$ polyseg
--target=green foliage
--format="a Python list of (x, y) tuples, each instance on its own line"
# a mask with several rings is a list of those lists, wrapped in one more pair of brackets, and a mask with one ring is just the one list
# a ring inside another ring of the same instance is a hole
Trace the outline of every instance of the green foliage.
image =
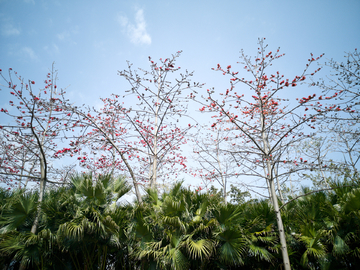
[(230, 202), (237, 204), (241, 204), (245, 202), (247, 197), (249, 197), (251, 200), (251, 194), (248, 192), (247, 191), (243, 192), (237, 187), (231, 184), (230, 187), (230, 198), (231, 198)]
[(0, 253), (1, 257), (0, 262), (16, 264), (23, 260), (29, 268), (64, 269), (103, 269), (113, 256), (107, 256), (109, 252), (116, 253), (127, 252), (124, 230), (127, 226), (129, 207), (116, 206), (116, 200), (130, 190), (124, 179), (114, 179), (109, 175), (101, 176), (94, 180), (91, 175), (73, 176), (70, 186), (47, 192), (41, 207), (41, 211), (38, 234), (34, 235), (30, 231), (36, 210), (37, 200), (37, 194), (27, 193), (15, 193), (3, 199), (6, 206), (2, 208), (1, 223)]
[[(36, 212), (38, 195), (34, 193), (0, 191), (1, 206), (0, 227), (0, 264), (7, 266), (11, 269), (17, 269), (21, 261), (30, 269), (125, 269), (281, 269), (282, 262), (275, 214), (270, 203), (265, 200), (254, 200), (225, 204), (222, 197), (215, 192), (205, 194), (184, 188), (181, 183), (177, 183), (168, 191), (160, 195), (154, 190), (148, 190), (142, 204), (128, 205), (120, 205), (115, 202), (130, 190), (124, 179), (115, 179), (108, 175), (94, 179), (91, 175), (76, 175), (69, 186), (51, 190), (46, 193), (41, 209), (38, 233), (33, 235), (30, 231)], [(357, 269), (360, 264), (360, 188), (350, 185), (357, 183), (344, 181), (331, 184), (334, 190), (313, 193), (299, 198), (285, 205), (281, 210), (285, 226), (292, 269)], [(312, 190), (303, 189), (304, 195)]]

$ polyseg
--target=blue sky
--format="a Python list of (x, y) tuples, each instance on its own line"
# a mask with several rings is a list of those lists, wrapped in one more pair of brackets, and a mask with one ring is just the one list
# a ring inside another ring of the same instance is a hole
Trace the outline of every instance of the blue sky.
[[(25, 78), (37, 81), (39, 88), (54, 60), (59, 78), (58, 85), (63, 88), (67, 87), (68, 97), (75, 102), (92, 106), (99, 105), (99, 97), (107, 97), (112, 93), (122, 93), (128, 86), (125, 80), (117, 75), (117, 71), (125, 69), (127, 59), (137, 67), (148, 68), (148, 55), (154, 59), (170, 57), (175, 51), (184, 50), (177, 64), (184, 69), (195, 71), (194, 81), (205, 83), (207, 88), (223, 89), (228, 87), (228, 80), (210, 69), (218, 64), (236, 66), (240, 50), (244, 49), (246, 54), (255, 55), (258, 37), (266, 37), (270, 49), (275, 50), (279, 45), (286, 56), (279, 61), (278, 69), (290, 77), (302, 72), (310, 53), (316, 56), (325, 53), (325, 58), (332, 58), (342, 60), (345, 52), (353, 51), (360, 43), (360, 1), (356, 0), (314, 0), (294, 1), (290, 0), (214, 1), (174, 1), (168, 0), (136, 1), (106, 0), (102, 1), (34, 0), (0, 0), (0, 69), (5, 70), (11, 67)], [(0, 92), (0, 107), (7, 105), (4, 95)]]
[(219, 83), (223, 78), (210, 69), (218, 64), (236, 64), (241, 48), (249, 55), (256, 54), (257, 37), (266, 37), (270, 47), (275, 49), (279, 46), (287, 54), (281, 64), (285, 70), (295, 74), (303, 69), (310, 52), (318, 55), (324, 52), (327, 58), (341, 59), (345, 52), (351, 51), (359, 45), (360, 37), (358, 33), (360, 26), (360, 1), (355, 0), (335, 1), (208, 1), (124, 1), (118, 0), (100, 1), (0, 0), (0, 67), (4, 70), (11, 67), (25, 78), (41, 82), (54, 60), (59, 73), (59, 86), (64, 87), (69, 86), (68, 91), (71, 97), (90, 105), (99, 97), (107, 96), (111, 93), (120, 91), (127, 86), (125, 80), (117, 76), (117, 70), (126, 69), (126, 59), (133, 63), (135, 67), (148, 67), (148, 55), (155, 59), (168, 57), (179, 50), (184, 50), (178, 64), (184, 69), (195, 70), (194, 80), (206, 83), (207, 87), (228, 87)]

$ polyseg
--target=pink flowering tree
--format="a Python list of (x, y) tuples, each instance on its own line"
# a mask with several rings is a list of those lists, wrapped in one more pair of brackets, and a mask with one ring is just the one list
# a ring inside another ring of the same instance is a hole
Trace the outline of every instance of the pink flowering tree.
[(117, 94), (113, 94), (111, 98), (102, 98), (103, 106), (99, 111), (93, 108), (83, 111), (73, 108), (74, 113), (79, 116), (77, 125), (82, 128), (82, 135), (71, 143), (72, 153), (77, 156), (80, 163), (84, 168), (93, 170), (100, 173), (109, 172), (128, 175), (132, 180), (137, 200), (141, 203), (141, 196), (139, 186), (157, 188), (160, 181), (166, 182), (173, 178), (177, 177), (179, 173), (187, 170), (186, 158), (181, 151), (181, 146), (187, 143), (187, 134), (192, 126), (187, 119), (187, 101), (192, 98), (183, 93), (193, 88), (203, 86), (196, 83), (190, 83), (190, 78), (194, 73), (186, 71), (182, 73), (175, 63), (181, 52), (178, 52), (170, 58), (162, 59), (157, 64), (149, 56), (150, 70), (139, 69), (135, 71), (130, 63), (126, 70), (120, 71), (119, 75), (128, 81), (130, 89)]
[[(285, 269), (290, 269), (290, 265), (284, 228), (279, 208), (278, 195), (281, 200), (281, 190), (279, 182), (300, 171), (310, 170), (319, 165), (316, 160), (308, 160), (297, 154), (294, 146), (315, 136), (320, 119), (330, 112), (336, 111), (338, 107), (330, 103), (341, 93), (337, 92), (326, 95), (315, 93), (302, 94), (309, 91), (313, 88), (306, 88), (302, 91), (298, 90), (307, 79), (318, 72), (320, 68), (309, 72), (310, 65), (321, 57), (314, 58), (312, 54), (301, 74), (288, 79), (272, 67), (274, 61), (284, 56), (278, 51), (268, 51), (263, 39), (259, 39), (257, 56), (253, 59), (242, 52), (240, 63), (243, 67), (243, 72), (234, 71), (229, 64), (225, 69), (219, 63), (215, 69), (230, 78), (230, 84), (228, 89), (221, 93), (209, 88), (199, 111), (211, 113), (213, 118), (212, 127), (216, 135), (219, 128), (228, 131), (225, 136), (216, 140), (224, 140), (229, 143), (223, 146), (219, 154), (231, 157), (233, 166), (238, 168), (235, 176), (243, 180), (246, 175), (250, 182), (242, 184), (253, 190), (254, 187), (265, 188), (272, 203), (276, 215)], [(209, 156), (214, 152), (208, 152)]]
[[(7, 108), (1, 108), (1, 113), (5, 114), (4, 121), (0, 126), (2, 135), (0, 152), (1, 156), (0, 165), (0, 178), (2, 182), (13, 188), (16, 182), (19, 188), (26, 187), (29, 180), (39, 185), (39, 208), (42, 201), (45, 189), (47, 183), (59, 184), (63, 183), (62, 179), (56, 174), (57, 170), (52, 165), (57, 158), (56, 154), (58, 151), (57, 141), (63, 138), (63, 134), (68, 130), (72, 112), (66, 114), (61, 107), (67, 102), (64, 97), (64, 91), (57, 88), (56, 81), (56, 72), (53, 67), (51, 72), (47, 74), (44, 87), (40, 89), (36, 89), (35, 81), (26, 81), (10, 68), (8, 71), (8, 77), (4, 76), (1, 70), (0, 75), (4, 81), (1, 84), (1, 91), (9, 91), (8, 95), (12, 97)], [(32, 233), (36, 233), (38, 221), (38, 214), (31, 230)]]

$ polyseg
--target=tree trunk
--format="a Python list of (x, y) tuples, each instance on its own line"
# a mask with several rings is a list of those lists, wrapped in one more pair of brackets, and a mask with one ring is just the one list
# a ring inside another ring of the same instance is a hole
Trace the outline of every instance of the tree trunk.
[[(270, 147), (269, 142), (267, 135), (265, 131), (265, 118), (263, 113), (260, 114), (261, 128), (262, 126), (261, 132), (263, 144), (263, 151), (266, 163), (266, 167), (264, 167), (265, 175), (268, 185), (270, 197), (273, 205), (276, 216), (279, 235), (281, 246), (281, 250), (283, 259), (284, 269), (287, 270), (291, 270), (291, 267), (289, 258), (288, 253), (285, 233), (280, 211), (277, 197), (275, 189), (274, 176), (271, 162), (272, 158), (270, 151)], [(262, 110), (262, 103), (261, 108)]]
[(116, 145), (114, 142), (107, 134), (92, 118), (87, 116), (86, 114), (79, 112), (77, 112), (77, 113), (90, 121), (91, 121), (92, 124), (98, 128), (103, 135), (106, 140), (116, 149), (127, 168), (133, 181), (133, 183), (135, 190), (135, 194), (140, 205), (142, 203), (142, 199), (141, 196), (136, 179), (135, 175), (130, 165), (122, 152)]
[(291, 268), (287, 247), (286, 238), (283, 224), (281, 214), (278, 203), (277, 196), (275, 191), (274, 182), (273, 180), (270, 180), (270, 188), (272, 199), (274, 209), (276, 216), (280, 241), (281, 245), (281, 250), (283, 259), (284, 267), (285, 270), (291, 270)]
[[(46, 162), (43, 155), (43, 151), (40, 151), (40, 167), (41, 173), (40, 186), (38, 203), (36, 212), (36, 216), (31, 229), (31, 233), (36, 234), (39, 222), (39, 218), (41, 209), (41, 205), (43, 200), (45, 190), (46, 182)], [(23, 258), (20, 265), (19, 270), (25, 270), (26, 268), (25, 262)]]
[(153, 141), (154, 141), (153, 152), (153, 157), (152, 172), (150, 182), (150, 188), (155, 189), (156, 189), (157, 179), (157, 166), (158, 152), (157, 148), (158, 138), (158, 122), (159, 106), (160, 96), (159, 98), (161, 86), (160, 83), (160, 69), (158, 72), (158, 90), (156, 106), (155, 115), (155, 121), (154, 125), (155, 125), (153, 136), (154, 136)]
[(219, 129), (217, 133), (216, 144), (216, 156), (219, 168), (221, 179), (222, 184), (223, 188), (223, 193), (224, 203), (227, 204), (227, 198), (226, 179), (224, 177), (220, 159), (219, 152), (219, 131), (220, 133)]
[[(47, 178), (47, 164), (46, 157), (44, 149), (44, 142), (49, 125), (49, 122), (42, 133), (42, 136), (41, 141), (38, 135), (36, 134), (35, 129), (33, 123), (34, 119), (35, 103), (34, 103), (32, 112), (31, 121), (31, 129), (32, 133), (36, 140), (39, 148), (40, 170), (41, 174), (40, 185), (39, 196), (37, 208), (36, 216), (31, 229), (31, 233), (36, 234), (36, 233), (38, 226), (40, 213), (41, 209), (41, 205), (43, 200), (45, 189)], [(26, 269), (25, 263), (23, 258), (20, 265), (19, 270), (23, 270)], [(51, 117), (51, 112), (49, 117), (50, 119)]]

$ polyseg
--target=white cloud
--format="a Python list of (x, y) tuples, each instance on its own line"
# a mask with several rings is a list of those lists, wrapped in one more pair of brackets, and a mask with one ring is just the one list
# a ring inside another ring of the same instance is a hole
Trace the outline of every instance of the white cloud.
[(147, 33), (146, 28), (146, 23), (144, 17), (143, 11), (144, 10), (140, 9), (136, 12), (135, 17), (135, 24), (130, 23), (127, 17), (123, 16), (118, 16), (118, 20), (121, 25), (130, 39), (131, 42), (135, 44), (145, 44), (150, 45), (151, 43), (151, 38), (149, 34)]
[(65, 31), (56, 35), (59, 40), (63, 40), (68, 37), (70, 36), (69, 32)]
[(59, 48), (54, 42), (53, 44), (49, 46), (47, 45), (42, 48), (49, 54), (53, 56), (54, 54), (58, 54), (59, 52)]
[(20, 30), (15, 27), (10, 23), (4, 23), (1, 30), (2, 34), (6, 36), (17, 35), (21, 34), (20, 33)]
[(77, 24), (70, 27), (72, 28), (70, 28), (61, 32), (57, 34), (56, 35), (57, 39), (61, 41), (65, 41), (69, 42), (73, 44), (76, 44), (76, 42), (74, 42), (72, 37), (78, 33), (79, 32)]
[(33, 50), (34, 49), (32, 49), (29, 47), (23, 47), (21, 50), (23, 54), (24, 54), (31, 59), (34, 60), (38, 59), (38, 58)]

